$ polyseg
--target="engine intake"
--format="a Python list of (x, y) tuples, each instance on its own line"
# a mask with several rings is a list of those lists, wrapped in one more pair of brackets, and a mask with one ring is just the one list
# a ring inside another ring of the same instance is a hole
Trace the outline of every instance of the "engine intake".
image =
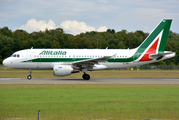
[(53, 74), (56, 76), (66, 76), (71, 75), (71, 72), (72, 74), (74, 70), (73, 69), (71, 66), (72, 65), (54, 65), (53, 70)]

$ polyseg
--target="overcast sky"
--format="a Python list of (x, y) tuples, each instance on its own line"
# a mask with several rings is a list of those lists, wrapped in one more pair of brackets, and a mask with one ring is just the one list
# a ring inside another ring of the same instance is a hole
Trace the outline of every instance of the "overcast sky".
[(179, 0), (0, 0), (0, 29), (6, 26), (12, 30), (21, 29), (25, 30), (30, 33), (36, 31), (42, 30), (42, 32), (46, 28), (50, 29), (54, 29), (60, 27), (64, 29), (65, 33), (68, 33), (76, 35), (82, 32), (91, 31), (105, 31), (108, 29), (114, 29), (116, 32), (125, 29), (129, 32), (139, 30), (146, 32), (152, 31), (158, 24), (162, 19), (173, 19), (171, 27), (171, 31), (179, 33)]

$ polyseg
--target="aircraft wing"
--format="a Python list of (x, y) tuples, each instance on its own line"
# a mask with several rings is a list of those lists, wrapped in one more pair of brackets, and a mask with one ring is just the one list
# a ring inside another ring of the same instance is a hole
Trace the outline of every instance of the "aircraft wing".
[(106, 62), (107, 59), (108, 61), (108, 59), (116, 56), (116, 54), (111, 56), (106, 56), (99, 58), (93, 58), (79, 61), (73, 62), (72, 63), (73, 67), (77, 69), (80, 69), (81, 70), (85, 68), (94, 69), (106, 68), (106, 66), (102, 65), (96, 65), (100, 63), (98, 62)]
[(74, 65), (91, 65), (98, 64), (98, 62), (104, 62), (108, 59), (112, 57), (113, 56), (106, 56), (99, 58), (95, 58), (84, 60), (78, 61), (71, 63)]

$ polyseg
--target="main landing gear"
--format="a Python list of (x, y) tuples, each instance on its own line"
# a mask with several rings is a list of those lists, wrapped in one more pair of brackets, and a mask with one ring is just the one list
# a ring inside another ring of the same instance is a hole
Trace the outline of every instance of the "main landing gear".
[(88, 73), (87, 68), (85, 68), (81, 70), (83, 71), (81, 72), (85, 72), (84, 73), (82, 76), (83, 79), (85, 80), (89, 80), (90, 79), (90, 75), (88, 74), (86, 73)]
[(90, 75), (85, 73), (84, 73), (82, 77), (83, 77), (84, 80), (89, 80), (90, 79)]
[(32, 71), (31, 68), (29, 71), (29, 76), (28, 74), (27, 78), (29, 81), (32, 77), (31, 75)]

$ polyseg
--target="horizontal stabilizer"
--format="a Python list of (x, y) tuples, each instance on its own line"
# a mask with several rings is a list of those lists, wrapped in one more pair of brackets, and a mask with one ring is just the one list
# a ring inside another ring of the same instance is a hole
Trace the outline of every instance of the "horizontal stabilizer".
[(165, 53), (157, 54), (153, 54), (149, 55), (150, 58), (159, 60), (163, 58), (164, 57), (169, 57), (169, 59), (171, 55), (172, 56), (174, 57), (175, 56), (175, 52), (165, 51)]

